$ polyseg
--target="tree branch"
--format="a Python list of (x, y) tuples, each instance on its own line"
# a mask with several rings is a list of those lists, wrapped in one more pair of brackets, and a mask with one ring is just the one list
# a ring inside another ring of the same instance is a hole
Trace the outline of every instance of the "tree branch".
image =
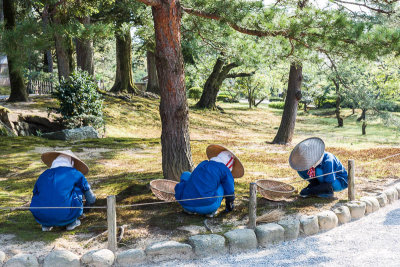
[(245, 77), (249, 77), (255, 74), (255, 71), (248, 73), (235, 73), (229, 74), (225, 77), (230, 78)]
[[(226, 22), (229, 26), (237, 31), (248, 35), (252, 35), (260, 37), (267, 36), (282, 36), (287, 37), (288, 35), (288, 31), (286, 30), (270, 31), (266, 31), (254, 30), (242, 27), (236, 24), (231, 22)], [(224, 18), (219, 15), (220, 14), (212, 13), (208, 13), (203, 11), (197, 10), (195, 10), (191, 8), (187, 8), (182, 6), (182, 10), (187, 13), (190, 14), (200, 17), (219, 21), (224, 20)]]
[[(340, 0), (336, 0), (332, 1), (335, 2), (345, 4), (354, 5), (364, 7), (371, 10), (375, 11), (379, 13), (389, 14), (393, 14), (395, 12), (393, 11), (389, 11), (378, 8), (375, 8), (370, 6), (365, 3), (359, 3), (346, 1)], [(395, 1), (391, 1), (389, 2), (394, 2)], [(393, 3), (389, 3), (391, 4)]]
[(159, 0), (136, 0), (138, 1), (145, 4), (145, 5), (152, 6), (156, 6), (161, 5), (161, 1)]

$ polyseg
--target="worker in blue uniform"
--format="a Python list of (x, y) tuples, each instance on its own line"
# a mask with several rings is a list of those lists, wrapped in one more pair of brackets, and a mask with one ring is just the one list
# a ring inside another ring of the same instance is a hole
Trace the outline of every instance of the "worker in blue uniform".
[(307, 187), (301, 190), (300, 195), (302, 197), (316, 196), (321, 197), (330, 198), (334, 196), (334, 192), (342, 191), (348, 187), (348, 175), (343, 165), (336, 156), (331, 153), (325, 151), (325, 144), (321, 138), (313, 137), (304, 140), (295, 146), (289, 158), (289, 163), (291, 167), (297, 171), (300, 177), (308, 181), (309, 183)]
[[(66, 230), (72, 230), (81, 224), (79, 218), (83, 213), (83, 195), (86, 200), (85, 206), (90, 206), (94, 204), (96, 198), (88, 182), (85, 177), (89, 170), (86, 164), (79, 159), (76, 155), (69, 150), (65, 151), (61, 151), (47, 152), (41, 155), (42, 160), (49, 168), (40, 175), (35, 184), (31, 203), (30, 210), (36, 220), (42, 227), (42, 231), (51, 231), (53, 226), (66, 226)], [(56, 207), (49, 209), (39, 207)], [(57, 207), (72, 207), (70, 208), (55, 208)]]
[[(235, 192), (234, 187), (234, 178), (241, 178), (244, 174), (244, 169), (239, 159), (231, 152), (222, 146), (218, 145), (211, 145), (207, 147), (206, 152), (208, 159), (202, 162), (194, 169), (192, 173), (188, 172), (184, 172), (180, 178), (180, 182), (175, 187), (175, 197), (181, 205), (186, 213), (207, 215), (209, 217), (213, 217), (220, 206), (223, 198), (225, 197), (226, 211), (232, 211), (234, 207)], [(201, 198), (203, 199), (189, 200), (196, 198)]]

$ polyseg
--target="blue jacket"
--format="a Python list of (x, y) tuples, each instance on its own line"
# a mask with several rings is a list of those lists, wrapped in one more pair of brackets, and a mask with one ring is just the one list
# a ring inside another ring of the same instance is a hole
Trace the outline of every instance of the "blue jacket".
[[(52, 169), (48, 169), (40, 175), (34, 186), (33, 195), (30, 207), (83, 207), (82, 198), (82, 194), (91, 189), (90, 186), (83, 174), (74, 168), (68, 167), (60, 167)], [(83, 213), (83, 208), (76, 208), (74, 209), (30, 209), (37, 222), (45, 226), (63, 226), (73, 222)]]
[[(316, 178), (320, 182), (330, 183), (334, 186), (334, 191), (338, 191), (342, 190), (347, 187), (348, 180), (348, 176), (347, 172), (341, 162), (331, 153), (325, 151), (322, 162), (315, 168), (316, 176), (323, 176)], [(303, 171), (298, 171), (299, 175), (304, 179), (310, 178), (308, 174), (307, 175), (308, 170)], [(337, 173), (331, 173), (335, 171)]]
[[(217, 190), (221, 185), (225, 195), (234, 195), (234, 179), (230, 170), (222, 163), (205, 160), (198, 165), (194, 170), (187, 181), (182, 181), (175, 186), (175, 198), (178, 200), (196, 198), (218, 196)], [(201, 200), (185, 201), (180, 204), (188, 206), (206, 206), (211, 205), (217, 201), (221, 201), (216, 198), (210, 198)]]

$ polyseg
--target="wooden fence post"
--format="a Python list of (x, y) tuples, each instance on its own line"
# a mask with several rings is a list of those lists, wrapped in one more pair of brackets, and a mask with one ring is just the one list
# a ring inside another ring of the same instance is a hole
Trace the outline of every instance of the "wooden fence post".
[(348, 200), (351, 201), (355, 200), (355, 161), (353, 160), (348, 160)]
[(114, 252), (116, 252), (117, 248), (117, 234), (116, 213), (116, 200), (114, 195), (107, 197), (107, 213), (108, 233), (108, 249)]
[(249, 219), (248, 228), (253, 229), (255, 229), (256, 225), (256, 221), (257, 201), (257, 197), (256, 199), (257, 193), (257, 187), (256, 183), (250, 183), (250, 188), (249, 215)]

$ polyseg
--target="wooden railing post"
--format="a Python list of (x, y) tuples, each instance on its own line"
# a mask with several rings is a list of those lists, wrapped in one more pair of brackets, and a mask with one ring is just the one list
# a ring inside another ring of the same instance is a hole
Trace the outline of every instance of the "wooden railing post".
[(353, 160), (348, 160), (348, 200), (351, 201), (355, 200), (355, 161)]
[(256, 225), (256, 221), (257, 201), (257, 197), (256, 199), (257, 193), (257, 187), (256, 183), (250, 183), (250, 189), (249, 208), (249, 219), (248, 228), (253, 229), (255, 229)]
[(107, 213), (108, 233), (108, 249), (114, 252), (116, 252), (117, 248), (117, 234), (116, 213), (116, 200), (114, 195), (107, 197)]

